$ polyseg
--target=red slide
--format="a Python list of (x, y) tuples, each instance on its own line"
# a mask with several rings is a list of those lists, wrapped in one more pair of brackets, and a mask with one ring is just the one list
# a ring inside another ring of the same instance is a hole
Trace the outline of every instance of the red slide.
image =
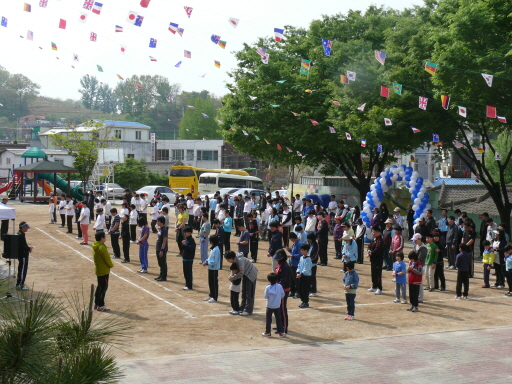
[(5, 186), (0, 187), (0, 194), (5, 192), (11, 189), (13, 185), (13, 182), (10, 182), (4, 185)]

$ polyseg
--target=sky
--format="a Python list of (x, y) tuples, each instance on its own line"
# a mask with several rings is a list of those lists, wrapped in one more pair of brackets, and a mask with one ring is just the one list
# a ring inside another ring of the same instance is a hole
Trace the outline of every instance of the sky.
[[(355, 3), (342, 0), (319, 0), (315, 1), (295, 0), (216, 0), (151, 0), (147, 9), (140, 6), (140, 0), (99, 0), (103, 4), (99, 16), (83, 8), (85, 0), (47, 0), (47, 8), (39, 7), (40, 0), (0, 0), (0, 17), (7, 17), (7, 27), (0, 26), (0, 65), (10, 72), (23, 74), (41, 86), (40, 95), (63, 99), (79, 99), (80, 78), (86, 74), (93, 75), (113, 88), (119, 82), (117, 74), (125, 78), (135, 75), (161, 75), (169, 78), (171, 83), (179, 83), (183, 91), (197, 91), (206, 90), (220, 97), (227, 92), (225, 85), (230, 79), (227, 73), (236, 67), (235, 52), (241, 49), (244, 43), (253, 44), (261, 37), (273, 36), (274, 28), (282, 28), (289, 24), (298, 27), (308, 27), (311, 21), (326, 15), (345, 13), (350, 9), (363, 11), (375, 4), (397, 9), (401, 9), (423, 4), (422, 0), (387, 0), (375, 1), (361, 0)], [(130, 24), (127, 19), (130, 12), (135, 12), (144, 17), (141, 27)], [(170, 22), (176, 23), (184, 30), (183, 37), (171, 33), (168, 29)], [(218, 35), (227, 42), (225, 50), (211, 41), (212, 34)], [(227, 20), (231, 17), (239, 19), (239, 25), (234, 29)], [(189, 19), (184, 9), (185, 6), (194, 8)], [(157, 39), (156, 48), (149, 48), (150, 38)], [(66, 20), (66, 29), (59, 29), (60, 18)], [(31, 5), (31, 12), (23, 11), (25, 2)], [(81, 13), (86, 13), (86, 23), (79, 22)], [(28, 30), (33, 32), (33, 41), (26, 39)], [(96, 42), (90, 40), (91, 31), (97, 34)], [(123, 33), (115, 32), (116, 25), (123, 26)], [(191, 58), (184, 58), (184, 50), (191, 51)], [(221, 69), (215, 67), (214, 60), (221, 63)], [(52, 50), (51, 43), (55, 43), (58, 50)], [(101, 66), (104, 72), (98, 72), (97, 64)], [(180, 68), (174, 66), (182, 60)], [(73, 60), (76, 54), (79, 61)], [(121, 53), (122, 45), (126, 51)], [(151, 61), (150, 56), (158, 61)]]

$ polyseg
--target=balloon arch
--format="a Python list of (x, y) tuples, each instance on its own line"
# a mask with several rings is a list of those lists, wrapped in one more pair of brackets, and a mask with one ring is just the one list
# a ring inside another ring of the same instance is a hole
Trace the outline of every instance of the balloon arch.
[(366, 195), (366, 199), (363, 204), (362, 217), (366, 225), (369, 227), (374, 210), (384, 198), (384, 193), (387, 191), (394, 181), (405, 181), (411, 195), (411, 200), (413, 204), (412, 208), (415, 212), (414, 217), (415, 220), (422, 216), (426, 209), (430, 209), (429, 196), (426, 192), (426, 188), (423, 184), (423, 178), (419, 177), (419, 173), (412, 168), (404, 165), (398, 166), (395, 165), (380, 173), (380, 176), (376, 178), (373, 185), (371, 185), (370, 190)]

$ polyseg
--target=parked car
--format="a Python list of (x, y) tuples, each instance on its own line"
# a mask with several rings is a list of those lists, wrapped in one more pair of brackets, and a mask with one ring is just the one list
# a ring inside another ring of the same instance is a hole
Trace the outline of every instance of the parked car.
[(151, 202), (154, 198), (155, 195), (160, 194), (161, 197), (166, 196), (169, 198), (169, 202), (171, 205), (175, 203), (176, 198), (175, 197), (175, 192), (171, 189), (169, 187), (163, 186), (157, 186), (154, 185), (150, 186), (146, 186), (136, 191), (137, 195), (142, 193), (146, 194), (148, 202)]
[(103, 196), (107, 197), (122, 198), (124, 195), (124, 190), (126, 190), (119, 185), (120, 184), (114, 183), (106, 183), (96, 186), (95, 192), (96, 191), (98, 191), (102, 192)]
[(246, 190), (248, 192), (250, 196), (255, 195), (257, 203), (258, 202), (259, 202), (261, 195), (261, 194), (265, 195), (265, 191), (260, 189), (248, 188), (241, 188), (243, 189), (238, 189), (229, 194), (233, 196), (236, 196), (240, 194), (243, 196)]
[(284, 189), (280, 189), (282, 190), (277, 190), (273, 192), (272, 193), (272, 198), (276, 198), (276, 192), (279, 192), (279, 196), (283, 198), (284, 198), (285, 202), (288, 201), (289, 201), (288, 194), (288, 190)]
[[(222, 197), (226, 194), (226, 193), (230, 195), (233, 192), (239, 190), (239, 188), (236, 188), (229, 187), (225, 188), (222, 188), (219, 190), (221, 198)], [(211, 199), (213, 198), (215, 194), (214, 193), (211, 193), (207, 194), (200, 196), (203, 201), (206, 195), (207, 196)]]

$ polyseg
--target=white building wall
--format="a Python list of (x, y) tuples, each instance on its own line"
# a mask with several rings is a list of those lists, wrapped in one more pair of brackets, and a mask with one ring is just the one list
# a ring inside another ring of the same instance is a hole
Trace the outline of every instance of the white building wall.
[[(221, 163), (223, 140), (158, 140), (156, 145), (157, 151), (156, 161), (180, 161), (185, 165), (201, 168), (214, 169), (221, 168)], [(164, 156), (168, 152), (168, 159)], [(209, 159), (211, 158), (211, 160), (204, 160), (205, 157)]]
[[(0, 177), (7, 177), (10, 171), (4, 168), (7, 168), (11, 170), (18, 167), (33, 163), (33, 162), (42, 161), (42, 159), (26, 159), (21, 157), (21, 155), (25, 150), (19, 152), (21, 153), (14, 153), (8, 150), (0, 154)], [(51, 161), (62, 160), (63, 165), (70, 167), (74, 166), (73, 165), (73, 157), (63, 152), (62, 154), (52, 154), (48, 155), (48, 160)]]

